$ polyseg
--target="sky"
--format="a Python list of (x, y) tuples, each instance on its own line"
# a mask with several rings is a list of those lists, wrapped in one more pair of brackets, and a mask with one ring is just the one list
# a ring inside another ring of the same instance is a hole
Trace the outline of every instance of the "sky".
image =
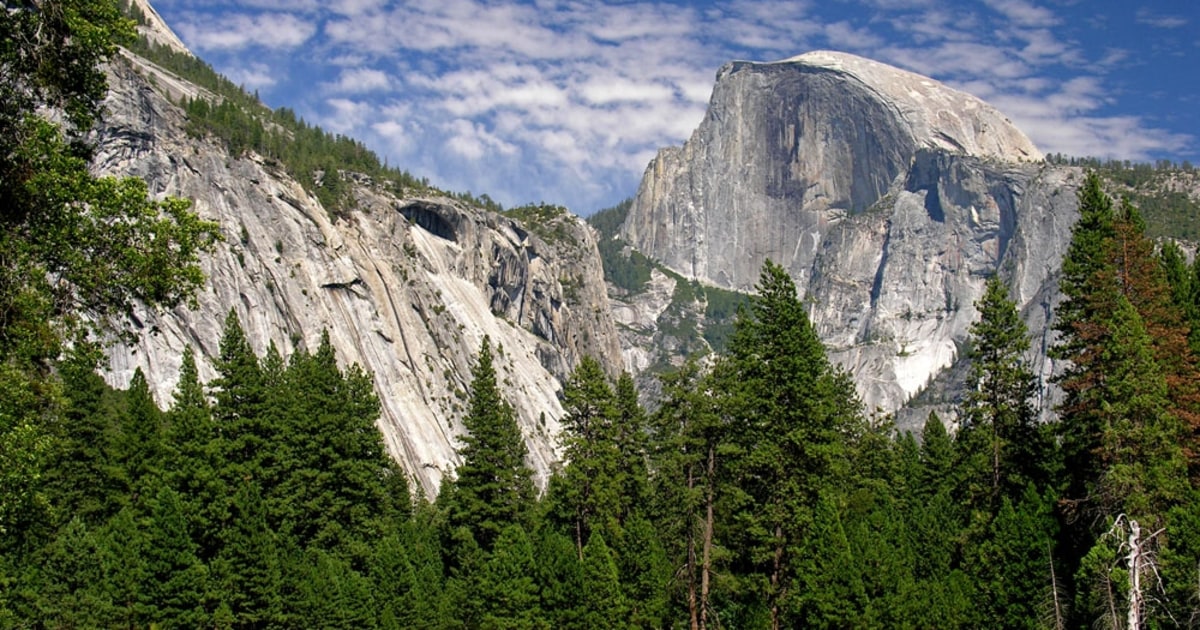
[(682, 144), (702, 120), (718, 68), (730, 60), (775, 61), (818, 49), (850, 52), (923, 74), (987, 100), (1017, 124), (1043, 152), (1145, 161), (1164, 159), (1200, 164), (1200, 4), (1191, 0), (791, 0), (680, 2), (565, 0), (498, 2), (483, 0), (152, 0), (152, 4), (192, 51), (274, 108), (287, 106), (310, 122), (362, 141), (385, 160), (446, 190), (487, 194), (504, 205), (553, 202), (584, 216), (632, 196), (657, 149)]

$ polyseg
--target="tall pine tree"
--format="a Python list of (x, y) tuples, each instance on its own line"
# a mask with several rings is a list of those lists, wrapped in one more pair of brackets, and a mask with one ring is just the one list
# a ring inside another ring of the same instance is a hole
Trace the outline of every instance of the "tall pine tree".
[(863, 432), (857, 396), (850, 380), (830, 364), (792, 281), (783, 268), (767, 260), (748, 311), (737, 319), (727, 361), (720, 367), (719, 386), (725, 393), (724, 407), (733, 420), (732, 436), (739, 451), (733, 466), (743, 498), (735, 527), (743, 534), (741, 559), (748, 574), (758, 576), (763, 603), (767, 608), (773, 630), (789, 624), (785, 617), (788, 597), (794, 595), (794, 563), (811, 531), (815, 508), (823, 492), (839, 483), (847, 473), (847, 440)]
[(530, 470), (526, 462), (527, 450), (513, 408), (502, 396), (497, 385), (490, 340), (486, 336), (481, 346), (477, 363), (473, 369), (468, 411), (462, 422), (467, 432), (461, 439), (462, 445), (458, 452), (462, 459), (447, 502), (451, 527), (467, 526), (481, 547), (489, 550), (507, 524), (518, 522), (532, 505), (534, 493)]
[(568, 513), (578, 552), (582, 558), (583, 549), (593, 530), (599, 529), (614, 539), (619, 533), (622, 489), (619, 474), (621, 463), (616, 429), (618, 413), (613, 392), (599, 363), (591, 357), (585, 357), (572, 373), (564, 388), (563, 403), (565, 414), (562, 420), (563, 430), (564, 458), (567, 462), (563, 475), (563, 492), (561, 499)]
[(1028, 483), (1043, 485), (1048, 481), (1039, 473), (1052, 453), (1050, 444), (1042, 444), (1033, 403), (1037, 385), (1033, 374), (1024, 358), (1029, 343), (1026, 327), (1019, 317), (1014, 302), (1009, 299), (1007, 288), (996, 274), (986, 282), (985, 293), (976, 304), (981, 318), (971, 326), (969, 358), (971, 362), (963, 408), (963, 419), (958, 440), (967, 462), (971, 495), (989, 512), (999, 507), (1000, 497), (1018, 499)]

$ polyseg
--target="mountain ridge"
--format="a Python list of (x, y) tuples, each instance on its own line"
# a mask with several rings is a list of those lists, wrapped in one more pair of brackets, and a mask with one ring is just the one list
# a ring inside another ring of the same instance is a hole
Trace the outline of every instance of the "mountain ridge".
[(202, 90), (130, 52), (111, 64), (108, 111), (96, 135), (95, 168), (101, 172), (142, 177), (153, 194), (188, 197), (201, 217), (220, 221), (227, 242), (201, 263), (210, 281), (195, 312), (180, 308), (166, 314), (136, 313), (143, 334), (137, 344), (112, 347), (106, 379), (123, 388), (138, 366), (145, 372), (161, 405), (169, 399), (185, 344), (195, 348), (203, 379), (212, 378), (221, 324), (230, 307), (236, 310), (254, 349), (261, 353), (272, 342), (286, 355), (296, 347), (313, 348), (323, 329), (328, 329), (340, 362), (359, 364), (373, 374), (384, 412), (379, 424), (390, 452), (431, 495), (457, 463), (457, 439), (471, 365), (485, 335), (503, 350), (496, 353), (502, 389), (516, 408), (538, 482), (543, 484), (559, 459), (556, 436), (561, 408), (557, 395), (571, 369), (584, 355), (593, 355), (615, 370), (620, 356), (592, 234), (579, 218), (563, 214), (541, 218), (562, 241), (544, 239), (532, 226), (430, 190), (408, 192), (349, 171), (324, 172), (317, 179), (335, 177), (348, 192), (348, 209), (334, 214), (275, 162), (249, 151), (232, 155), (218, 139), (185, 133), (186, 113), (164, 94), (205, 96)]
[[(1034, 337), (1049, 345), (1046, 315), (1056, 299), (1057, 272), (1077, 211), (1073, 191), (1083, 171), (1046, 163), (1027, 138), (996, 110), (977, 99), (920, 76), (844, 53), (815, 52), (776, 63), (728, 63), (718, 75), (708, 113), (684, 145), (661, 150), (647, 170), (618, 235), (632, 247), (690, 280), (745, 292), (751, 291), (764, 262), (770, 259), (786, 268), (810, 306), (810, 317), (833, 358), (853, 375), (866, 408), (896, 413), (944, 370), (963, 360), (963, 348), (986, 277), (999, 272), (1013, 289)], [(1046, 379), (1055, 369), (1043, 352), (1036, 352), (1035, 367)], [(969, 103), (951, 117), (943, 107)]]
[(1040, 161), (1045, 157), (1022, 131), (998, 110), (982, 99), (950, 87), (931, 78), (845, 52), (819, 50), (801, 54), (772, 64), (798, 64), (815, 68), (824, 68), (853, 77), (896, 106), (898, 112), (911, 126), (914, 137), (926, 148), (1009, 161)]

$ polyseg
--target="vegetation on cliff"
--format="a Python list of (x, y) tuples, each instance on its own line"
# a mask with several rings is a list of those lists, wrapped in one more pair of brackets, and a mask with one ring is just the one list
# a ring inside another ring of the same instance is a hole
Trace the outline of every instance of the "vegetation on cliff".
[[(85, 134), (105, 86), (94, 65), (113, 53), (111, 39), (129, 30), (108, 4), (95, 0), (51, 0), (9, 7), (0, 24), (1, 109), (0, 334), (0, 627), (39, 627), (656, 628), (665, 627), (1190, 627), (1200, 615), (1200, 379), (1193, 350), (1200, 323), (1200, 267), (1172, 246), (1156, 247), (1141, 211), (1131, 202), (1114, 203), (1093, 172), (1078, 193), (1081, 212), (1063, 268), (1055, 356), (1071, 366), (1058, 381), (1065, 395), (1056, 423), (1035, 424), (1032, 404), (1040, 386), (1024, 359), (1030, 341), (1002, 282), (990, 279), (971, 333), (968, 391), (954, 433), (932, 415), (919, 440), (864, 412), (846, 375), (829, 361), (788, 273), (768, 261), (744, 307), (708, 296), (734, 323), (725, 349), (704, 369), (692, 362), (663, 377), (664, 401), (655, 413), (644, 412), (628, 375), (613, 383), (595, 360), (583, 359), (563, 388), (563, 465), (538, 497), (512, 410), (499, 391), (490, 341), (483, 341), (473, 373), (458, 469), (433, 502), (411, 492), (374, 427), (380, 407), (367, 373), (337, 364), (328, 334), (313, 351), (254, 353), (235, 314), (226, 319), (213, 382), (201, 383), (191, 350), (185, 354), (171, 408), (159, 410), (140, 371), (126, 391), (111, 390), (95, 372), (98, 353), (88, 336), (99, 325), (117, 328), (133, 301), (169, 306), (184, 302), (203, 284), (195, 260), (216, 234), (178, 201), (151, 202), (137, 182), (88, 175)], [(58, 127), (35, 114), (50, 104), (62, 108), (67, 123)], [(517, 211), (555, 219), (561, 212), (539, 206)], [(682, 297), (706, 290), (678, 280)]]

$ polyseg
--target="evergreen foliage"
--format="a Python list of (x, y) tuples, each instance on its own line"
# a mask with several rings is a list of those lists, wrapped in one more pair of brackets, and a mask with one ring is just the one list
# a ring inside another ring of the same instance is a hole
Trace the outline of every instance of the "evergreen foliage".
[[(214, 381), (202, 384), (193, 352), (185, 352), (170, 410), (160, 411), (140, 370), (125, 391), (108, 388), (94, 371), (102, 355), (87, 338), (88, 324), (124, 315), (134, 300), (162, 306), (186, 300), (200, 283), (194, 257), (213, 233), (176, 202), (148, 203), (143, 187), (86, 176), (84, 137), (104, 88), (97, 64), (128, 29), (107, 3), (86, 0), (12, 4), (0, 20), (0, 199), (6, 208), (0, 236), (0, 508), (0, 627), (440, 628), (1087, 627), (1140, 618), (1142, 627), (1195, 627), (1200, 617), (1200, 496), (1195, 485), (1200, 384), (1193, 356), (1200, 270), (1169, 245), (1156, 251), (1138, 207), (1113, 203), (1094, 173), (1080, 190), (1081, 213), (1063, 269), (1055, 358), (1066, 363), (1060, 421), (1049, 427), (1034, 423), (1036, 382), (1024, 360), (1028, 336), (1001, 280), (989, 278), (972, 331), (969, 390), (949, 427), (931, 413), (921, 436), (894, 436), (887, 420), (864, 417), (848, 377), (830, 363), (786, 272), (768, 261), (746, 307), (706, 294), (710, 307), (736, 319), (726, 352), (704, 367), (692, 361), (663, 376), (663, 404), (647, 416), (628, 374), (611, 383), (598, 361), (581, 359), (562, 390), (564, 464), (537, 498), (514, 410), (499, 392), (491, 345), (485, 338), (474, 367), (457, 474), (434, 503), (410, 496), (406, 477), (388, 457), (375, 427), (380, 405), (368, 375), (356, 366), (339, 367), (329, 336), (286, 357), (272, 344), (259, 357), (232, 310), (220, 340)], [(247, 95), (216, 82), (221, 101), (188, 103), (195, 130), (288, 162), (335, 205), (348, 203), (339, 168), (376, 169), (358, 145), (316, 131), (285, 143)], [(63, 106), (66, 124), (58, 128), (31, 114), (52, 101)], [(561, 209), (540, 205), (517, 209), (553, 229)], [(200, 77), (212, 69), (183, 56), (166, 61)], [(309, 129), (288, 111), (274, 113), (284, 130)], [(594, 219), (610, 228), (627, 206)]]
[(582, 558), (583, 548), (595, 529), (615, 539), (618, 535), (621, 506), (620, 454), (617, 436), (618, 412), (614, 393), (599, 363), (591, 357), (585, 357), (574, 371), (564, 388), (563, 403), (565, 415), (562, 420), (563, 432), (564, 458), (567, 462), (562, 481), (564, 489), (561, 498), (563, 512), (572, 529), (577, 548)]
[(50, 516), (43, 480), (53, 462), (60, 461), (56, 439), (67, 401), (56, 368), (70, 349), (88, 346), (88, 337), (99, 330), (127, 333), (126, 317), (136, 303), (171, 307), (191, 300), (204, 281), (197, 258), (220, 237), (216, 224), (200, 221), (184, 199), (150, 200), (145, 182), (136, 178), (96, 177), (88, 168), (92, 149), (87, 140), (108, 88), (102, 64), (116, 52), (117, 43), (132, 35), (132, 25), (121, 17), (114, 3), (103, 0), (49, 0), (7, 3), (0, 19), (0, 194), (0, 384), (0, 534), (9, 546), (23, 544), (25, 536), (41, 534)]
[[(957, 432), (931, 414), (919, 442), (910, 435), (893, 437), (888, 422), (863, 418), (847, 378), (830, 364), (785, 273), (767, 264), (749, 309), (740, 317), (730, 352), (707, 369), (692, 362), (665, 376), (661, 408), (647, 417), (627, 375), (613, 385), (595, 360), (582, 360), (563, 390), (566, 463), (540, 500), (535, 496), (513, 410), (498, 392), (492, 347), (485, 339), (474, 368), (459, 472), (434, 503), (410, 499), (404, 477), (386, 457), (373, 422), (379, 408), (366, 374), (338, 366), (327, 334), (313, 351), (254, 353), (233, 313), (222, 336), (215, 381), (200, 383), (193, 353), (186, 353), (170, 411), (157, 411), (143, 375), (125, 391), (111, 390), (95, 377), (88, 356), (63, 364), (69, 412), (82, 431), (68, 442), (74, 465), (55, 468), (44, 491), (49, 510), (39, 533), (0, 551), (0, 619), (13, 626), (457, 628), (732, 627), (1077, 627), (1124, 617), (1123, 608), (1141, 600), (1144, 617), (1163, 627), (1200, 618), (1195, 587), (1200, 550), (1196, 492), (1186, 472), (1188, 430), (1174, 410), (1164, 362), (1135, 303), (1149, 293), (1099, 281), (1137, 265), (1104, 263), (1082, 286), (1110, 287), (1109, 310), (1095, 309), (1101, 297), (1076, 293), (1105, 332), (1089, 339), (1093, 374), (1075, 372), (1083, 387), (1058, 429), (1092, 445), (1074, 453), (1093, 475), (1079, 477), (1083, 495), (1069, 494), (1073, 472), (1058, 466), (1059, 448), (1032, 419), (1030, 373), (1022, 360), (1027, 336), (1002, 283), (989, 280), (973, 330), (971, 392), (959, 411)], [(1128, 548), (1133, 523), (1158, 571), (1140, 569), (1149, 598), (1132, 597)], [(1095, 420), (1096, 434), (1082, 434), (1079, 417)]]
[(525, 461), (527, 450), (513, 409), (499, 392), (489, 339), (485, 337), (480, 350), (477, 364), (473, 368), (467, 414), (462, 421), (467, 433), (461, 438), (462, 446), (458, 452), (462, 460), (454, 483), (448, 489), (447, 508), (450, 527), (469, 527), (475, 539), (483, 548), (490, 549), (506, 525), (522, 521), (534, 500), (532, 473)]
[(731, 463), (740, 495), (736, 521), (741, 537), (738, 563), (762, 588), (763, 603), (768, 607), (771, 628), (792, 625), (784, 619), (800, 589), (795, 586), (795, 562), (805, 555), (803, 547), (813, 534), (814, 513), (827, 488), (839, 487), (847, 471), (847, 439), (859, 433), (858, 405), (852, 383), (830, 365), (790, 278), (782, 268), (768, 261), (764, 266), (750, 309), (739, 319), (720, 381), (726, 397), (722, 404), (732, 420), (731, 443), (737, 450)]

